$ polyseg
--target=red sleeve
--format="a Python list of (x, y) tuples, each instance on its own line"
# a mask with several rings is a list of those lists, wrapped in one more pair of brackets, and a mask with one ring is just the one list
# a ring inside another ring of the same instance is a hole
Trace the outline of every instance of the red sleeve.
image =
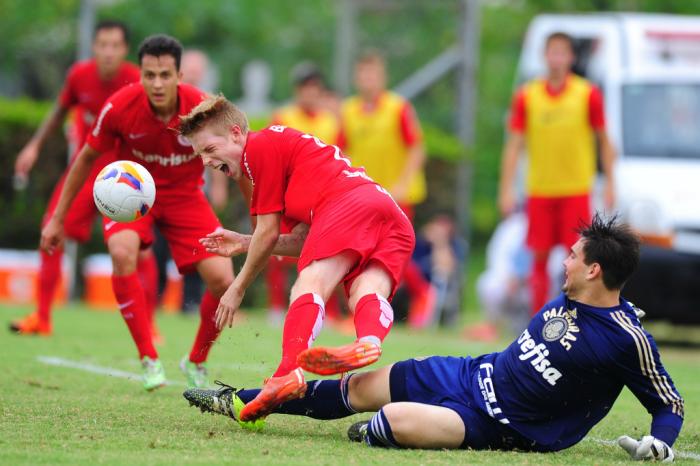
[(92, 148), (99, 152), (104, 152), (110, 150), (115, 146), (118, 135), (118, 130), (119, 112), (111, 98), (109, 99), (102, 108), (98, 116), (88, 134), (86, 141)]
[(74, 65), (67, 74), (63, 87), (60, 92), (58, 99), (59, 104), (65, 109), (69, 109), (74, 106), (78, 102), (76, 93), (75, 92), (76, 68)]
[(264, 131), (253, 136), (246, 146), (243, 159), (244, 170), (248, 170), (254, 186), (252, 195), (250, 213), (254, 216), (284, 211), (284, 197), (286, 189), (286, 181), (284, 161), (279, 149), (271, 137), (265, 134), (268, 130)]
[(511, 132), (516, 133), (523, 133), (526, 129), (526, 118), (525, 95), (525, 91), (521, 88), (516, 93), (512, 101), (508, 127)]
[(410, 102), (406, 102), (401, 110), (400, 117), (400, 125), (402, 137), (405, 144), (410, 147), (422, 142), (422, 133), (419, 122), (414, 109)]
[(604, 103), (602, 93), (598, 87), (593, 86), (589, 97), (589, 120), (591, 127), (595, 130), (605, 130), (605, 124)]

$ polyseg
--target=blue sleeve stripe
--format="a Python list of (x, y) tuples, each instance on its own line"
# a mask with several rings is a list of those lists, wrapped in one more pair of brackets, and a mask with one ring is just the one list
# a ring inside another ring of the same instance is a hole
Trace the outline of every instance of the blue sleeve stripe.
[(648, 377), (664, 404), (672, 406), (672, 412), (677, 415), (683, 417), (683, 402), (681, 398), (670, 385), (666, 376), (659, 373), (656, 366), (651, 346), (643, 331), (633, 323), (623, 311), (619, 310), (611, 313), (610, 314), (614, 321), (620, 325), (627, 333), (631, 335), (637, 348), (640, 364), (642, 374)]

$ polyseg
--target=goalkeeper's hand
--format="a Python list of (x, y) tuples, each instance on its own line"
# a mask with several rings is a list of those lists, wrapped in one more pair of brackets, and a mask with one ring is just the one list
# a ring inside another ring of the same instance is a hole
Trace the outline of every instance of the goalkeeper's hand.
[(626, 435), (618, 438), (617, 443), (621, 447), (630, 455), (633, 460), (650, 460), (666, 462), (674, 462), (674, 454), (672, 448), (663, 441), (651, 436), (643, 436), (640, 440), (636, 440)]

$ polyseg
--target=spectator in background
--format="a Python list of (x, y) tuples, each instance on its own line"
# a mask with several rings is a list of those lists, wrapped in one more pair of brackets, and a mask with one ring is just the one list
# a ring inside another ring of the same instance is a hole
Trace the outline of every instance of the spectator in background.
[(416, 238), (416, 245), (412, 259), (419, 265), (424, 276), (428, 279), (435, 289), (437, 294), (433, 319), (426, 324), (439, 323), (446, 326), (453, 326), (457, 321), (461, 307), (461, 297), (462, 267), (466, 252), (466, 244), (456, 233), (455, 224), (451, 216), (443, 213), (437, 215), (425, 224)]
[[(340, 128), (337, 117), (324, 107), (324, 101), (326, 90), (325, 80), (319, 68), (313, 62), (305, 61), (294, 66), (291, 75), (291, 79), (294, 90), (293, 102), (275, 111), (272, 118), (271, 125), (281, 125), (293, 128), (308, 134), (314, 135), (327, 144), (336, 145)], [(272, 256), (268, 262), (265, 276), (269, 298), (268, 321), (274, 325), (281, 325), (284, 321), (284, 314), (289, 305), (288, 301), (289, 289), (288, 279), (290, 274), (296, 267), (297, 262), (296, 258)], [(339, 305), (337, 297), (333, 295), (326, 305), (326, 316), (330, 319), (337, 319), (340, 315)], [(282, 224), (283, 234), (288, 232)]]
[[(370, 51), (363, 54), (356, 63), (354, 77), (358, 95), (348, 98), (343, 104), (341, 112), (341, 132), (339, 144), (352, 161), (354, 166), (364, 167), (368, 175), (387, 189), (412, 222), (415, 206), (426, 199), (427, 191), (423, 168), (426, 160), (420, 126), (412, 105), (402, 97), (386, 89), (386, 68), (384, 58), (377, 51)], [(432, 321), (436, 296), (436, 291), (422, 275), (419, 267), (412, 261), (407, 266), (403, 279), (411, 298), (408, 321), (409, 325), (416, 328), (424, 327)]]
[(549, 298), (549, 282), (547, 263), (551, 249), (559, 244), (569, 247), (577, 241), (577, 226), (590, 220), (590, 195), (596, 172), (596, 141), (599, 145), (602, 157), (602, 168), (606, 178), (605, 203), (607, 208), (612, 208), (614, 201), (613, 169), (615, 153), (605, 129), (603, 98), (600, 90), (584, 79), (570, 72), (575, 59), (573, 39), (569, 36), (558, 31), (547, 38), (544, 53), (547, 69), (546, 77), (528, 82), (520, 88), (513, 99), (507, 144), (504, 149), (498, 203), (503, 216), (513, 214), (516, 205), (515, 180), (518, 156), (526, 146), (528, 154), (526, 174), (527, 215), (528, 221), (527, 244), (533, 254), (533, 265), (530, 280), (532, 313), (537, 312)]

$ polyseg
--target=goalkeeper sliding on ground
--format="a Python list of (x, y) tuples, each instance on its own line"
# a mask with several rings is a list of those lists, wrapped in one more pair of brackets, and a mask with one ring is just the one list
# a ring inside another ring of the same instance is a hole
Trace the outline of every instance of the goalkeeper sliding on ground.
[[(662, 364), (653, 338), (641, 327), (635, 307), (620, 297), (620, 290), (639, 262), (639, 241), (627, 227), (612, 220), (604, 221), (596, 215), (591, 224), (581, 231), (581, 236), (564, 262), (565, 278), (563, 293), (534, 316), (526, 330), (504, 351), (475, 357), (434, 357), (402, 361), (374, 371), (346, 375), (340, 380), (309, 381), (304, 398), (287, 402), (276, 408), (273, 413), (307, 416), (318, 419), (337, 419), (360, 412), (376, 412), (371, 420), (354, 424), (348, 432), (350, 438), (373, 446), (425, 448), (515, 449), (525, 451), (550, 452), (565, 449), (577, 443), (608, 413), (624, 386), (628, 387), (652, 416), (650, 433), (638, 441), (626, 436), (619, 437), (618, 444), (634, 459), (674, 460), (673, 446), (683, 424), (683, 401)], [(243, 405), (257, 396), (259, 389), (237, 390), (225, 385), (219, 390), (188, 389), (183, 396), (203, 410), (225, 414), (236, 420)], [(240, 422), (243, 427), (260, 428), (262, 420), (255, 424)]]

